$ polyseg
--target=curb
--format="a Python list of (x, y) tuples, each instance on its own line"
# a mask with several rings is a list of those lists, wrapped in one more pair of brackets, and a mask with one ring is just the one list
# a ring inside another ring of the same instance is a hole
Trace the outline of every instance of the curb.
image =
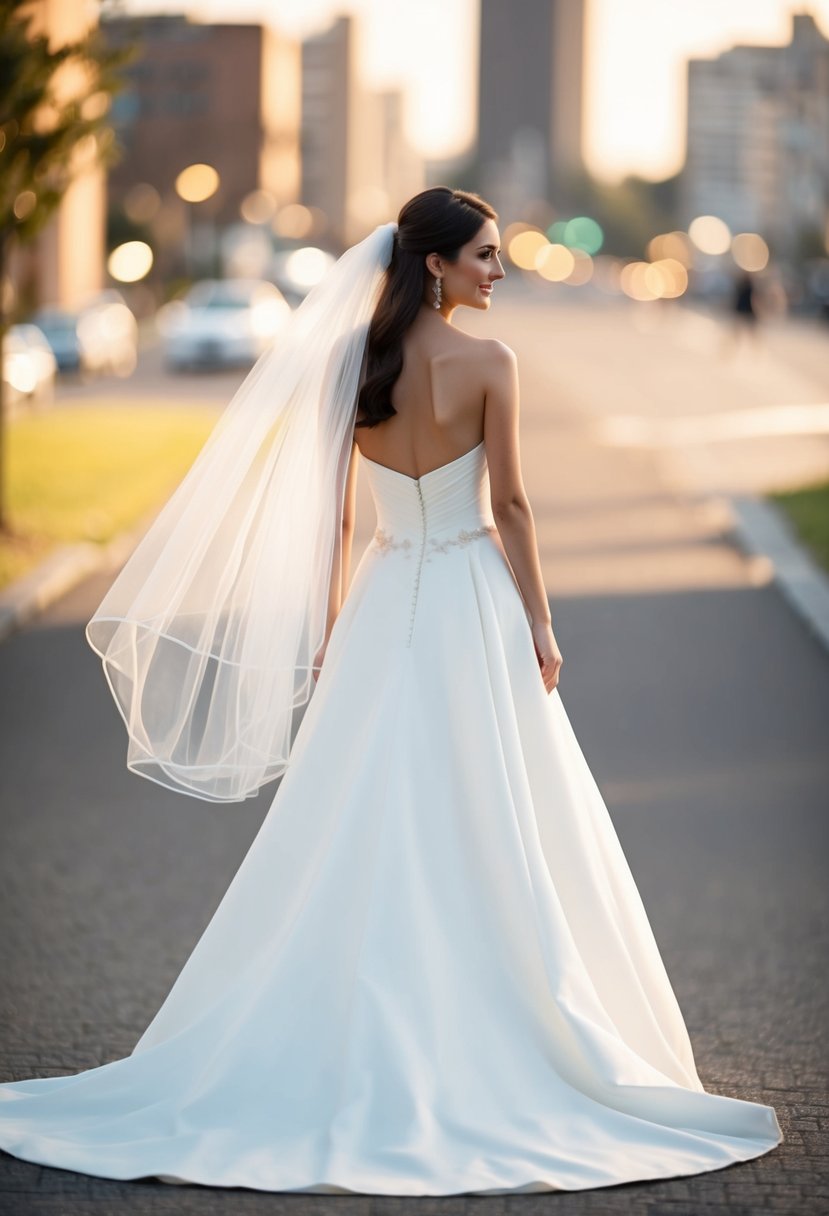
[(13, 634), (93, 573), (121, 565), (131, 553), (158, 513), (157, 507), (134, 528), (119, 534), (105, 544), (84, 542), (63, 546), (53, 551), (38, 566), (0, 592), (0, 643)]
[(798, 539), (786, 514), (770, 500), (753, 495), (728, 496), (727, 500), (733, 519), (731, 532), (736, 545), (748, 555), (764, 559), (768, 564), (772, 578), (783, 596), (825, 648), (829, 652), (829, 577)]

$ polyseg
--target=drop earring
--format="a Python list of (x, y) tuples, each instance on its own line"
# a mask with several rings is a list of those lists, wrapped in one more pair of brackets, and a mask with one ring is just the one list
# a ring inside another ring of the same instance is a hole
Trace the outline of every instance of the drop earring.
[(442, 294), (442, 281), (440, 277), (436, 277), (433, 287), (434, 297), (435, 297), (433, 307), (438, 310), (441, 306)]

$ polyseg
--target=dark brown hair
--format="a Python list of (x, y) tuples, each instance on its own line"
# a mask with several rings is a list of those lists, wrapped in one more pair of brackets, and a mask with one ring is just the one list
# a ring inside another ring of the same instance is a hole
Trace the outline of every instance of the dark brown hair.
[(403, 336), (416, 317), (422, 304), (426, 275), (425, 257), (434, 251), (450, 263), (456, 262), (462, 246), (471, 241), (487, 219), (498, 220), (497, 212), (476, 194), (437, 185), (414, 196), (400, 210), (391, 259), (381, 293), (370, 324), (366, 349), (365, 376), (358, 398), (358, 409), (364, 416), (355, 426), (374, 426), (397, 413), (390, 400), (391, 390), (403, 367)]

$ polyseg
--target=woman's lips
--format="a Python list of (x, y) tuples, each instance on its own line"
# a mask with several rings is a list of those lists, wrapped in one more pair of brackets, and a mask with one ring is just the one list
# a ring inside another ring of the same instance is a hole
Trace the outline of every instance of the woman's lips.
[(492, 285), (480, 285), (480, 290), (487, 294), (491, 294), (492, 290)]

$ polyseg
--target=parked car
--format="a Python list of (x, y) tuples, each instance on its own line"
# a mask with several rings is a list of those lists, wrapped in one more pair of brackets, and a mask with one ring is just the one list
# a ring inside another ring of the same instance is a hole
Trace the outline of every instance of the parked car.
[(208, 279), (195, 283), (181, 301), (172, 301), (160, 310), (157, 322), (164, 344), (164, 356), (167, 367), (172, 370), (199, 367), (246, 365), (254, 363), (266, 349), (291, 315), (292, 309), (280, 290), (273, 283), (257, 279), (233, 278), (224, 280)]
[(3, 399), (6, 407), (11, 408), (22, 404), (39, 407), (51, 404), (54, 396), (54, 386), (57, 367), (56, 359), (44, 334), (36, 325), (28, 323), (11, 326), (3, 338)]
[(138, 329), (136, 319), (117, 291), (112, 290), (98, 293), (77, 310), (46, 308), (35, 314), (34, 321), (44, 333), (55, 356), (59, 370), (89, 375), (112, 373), (121, 376), (129, 375), (134, 369), (137, 361)]

